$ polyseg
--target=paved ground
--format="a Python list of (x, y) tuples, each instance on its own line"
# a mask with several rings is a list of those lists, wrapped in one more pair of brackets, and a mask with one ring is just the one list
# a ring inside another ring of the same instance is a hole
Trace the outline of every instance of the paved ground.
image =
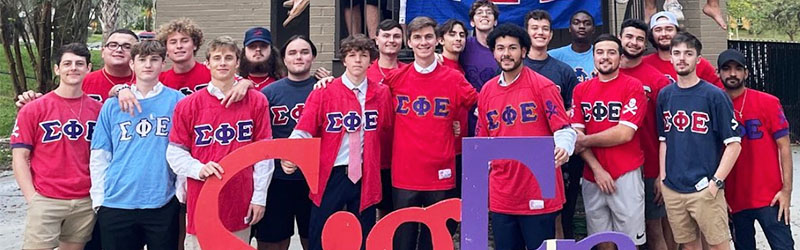
[[(0, 250), (16, 250), (21, 248), (22, 241), (21, 236), (24, 229), (24, 219), (26, 207), (24, 200), (18, 188), (11, 171), (0, 172), (0, 244)], [(794, 185), (791, 209), (791, 222), (794, 241), (800, 245), (800, 190), (800, 158), (800, 146), (793, 146), (794, 176)], [(768, 249), (769, 247), (764, 236), (759, 227), (755, 227), (760, 230), (757, 232), (758, 249)], [(290, 250), (302, 250), (299, 239), (296, 235), (292, 240)]]

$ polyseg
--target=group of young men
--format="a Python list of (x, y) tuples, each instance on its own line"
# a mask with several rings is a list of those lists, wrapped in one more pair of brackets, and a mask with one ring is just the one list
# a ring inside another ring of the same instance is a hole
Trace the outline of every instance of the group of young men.
[[(792, 171), (787, 122), (777, 97), (744, 87), (748, 65), (742, 54), (731, 49), (720, 54), (717, 70), (701, 57), (702, 44), (693, 35), (681, 31), (675, 16), (666, 12), (655, 13), (650, 21), (625, 20), (617, 37), (606, 33), (593, 40), (594, 18), (585, 11), (577, 11), (569, 21), (573, 44), (547, 52), (552, 35), (550, 14), (534, 9), (525, 18), (525, 28), (512, 24), (497, 25), (499, 10), (491, 1), (479, 0), (469, 10), (474, 37), (463, 22), (452, 20), (439, 24), (429, 17), (417, 17), (404, 27), (391, 19), (380, 22), (372, 40), (361, 34), (342, 39), (338, 53), (347, 71), (339, 78), (319, 80), (310, 71), (318, 49), (305, 36), (293, 36), (277, 51), (266, 28), (254, 27), (245, 33), (242, 50), (232, 38), (221, 35), (207, 44), (206, 64), (193, 57), (203, 42), (202, 31), (189, 19), (176, 19), (162, 26), (156, 40), (142, 40), (126, 29), (112, 32), (102, 49), (104, 68), (91, 73), (90, 55), (84, 44), (63, 45), (53, 67), (60, 77), (59, 88), (48, 94), (24, 93), (11, 139), (15, 174), (29, 207), (23, 249), (142, 249), (183, 249), (183, 240), (197, 242), (194, 219), (200, 190), (207, 178), (232, 178), (220, 194), (220, 218), (227, 229), (246, 242), (255, 236), (259, 249), (288, 249), (296, 222), (304, 249), (322, 249), (321, 233), (328, 217), (343, 209), (358, 217), (365, 238), (377, 219), (396, 209), (427, 206), (460, 195), (460, 161), (460, 137), (553, 136), (555, 176), (535, 176), (517, 161), (499, 160), (490, 162), (489, 195), (492, 231), (497, 249), (537, 249), (545, 239), (574, 237), (572, 222), (578, 191), (583, 195), (589, 234), (618, 230), (649, 249), (700, 249), (705, 241), (713, 250), (730, 247), (729, 209), (736, 249), (755, 249), (753, 221), (759, 220), (773, 249), (793, 249), (788, 223)], [(237, 175), (229, 176), (217, 162), (234, 150), (263, 139), (321, 137), (319, 191), (311, 194), (298, 167), (288, 160), (263, 160)], [(431, 249), (429, 229), (409, 222), (398, 228), (393, 241), (395, 249)], [(536, 179), (556, 178), (556, 197), (544, 200)], [(404, 42), (414, 53), (413, 63), (401, 63), (397, 56)], [(643, 57), (648, 39), (658, 52)], [(163, 71), (167, 57), (174, 63), (170, 70)], [(599, 249), (614, 248), (606, 242)]]

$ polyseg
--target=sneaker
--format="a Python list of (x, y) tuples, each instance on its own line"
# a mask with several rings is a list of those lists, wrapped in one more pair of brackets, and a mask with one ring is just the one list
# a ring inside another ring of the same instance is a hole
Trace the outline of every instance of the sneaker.
[(616, 3), (620, 4), (624, 4), (628, 3), (629, 0), (616, 0)]
[(678, 21), (683, 21), (684, 19), (684, 15), (682, 11), (682, 6), (677, 0), (675, 1), (668, 1), (670, 0), (666, 1), (665, 2), (663, 6), (664, 10), (673, 13)]

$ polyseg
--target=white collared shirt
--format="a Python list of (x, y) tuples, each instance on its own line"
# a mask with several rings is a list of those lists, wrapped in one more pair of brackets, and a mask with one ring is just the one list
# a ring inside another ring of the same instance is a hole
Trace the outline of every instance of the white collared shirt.
[[(210, 82), (209, 82), (206, 88), (209, 94), (210, 94), (220, 100), (224, 99), (225, 95), (221, 89), (215, 86)], [(238, 81), (234, 81), (234, 83), (230, 86), (236, 86), (237, 83), (238, 85)]]
[(137, 84), (132, 85), (130, 90), (134, 95), (137, 100), (147, 99), (148, 98), (153, 97), (159, 94), (163, 90), (164, 86), (160, 81), (151, 89), (152, 90), (145, 95), (142, 94), (137, 87)]
[(417, 72), (423, 74), (427, 74), (433, 72), (436, 68), (438, 63), (435, 61), (430, 65), (427, 67), (423, 67), (420, 65), (415, 61), (414, 63), (414, 67)]
[[(366, 95), (367, 87), (367, 80), (365, 76), (361, 83), (357, 88), (344, 73), (341, 78), (344, 85), (349, 89), (353, 91), (361, 107), (361, 113), (363, 117), (365, 106)], [(342, 137), (342, 141), (335, 160), (334, 162), (334, 166), (347, 165), (349, 164), (349, 137), (345, 131), (345, 136)], [(361, 139), (361, 147), (363, 152), (364, 137), (364, 133), (363, 124), (364, 122), (362, 118), (362, 125), (358, 132)]]
[[(504, 79), (504, 75), (505, 74), (501, 73), (499, 78), (498, 83), (501, 86), (506, 87), (512, 84), (517, 81), (522, 73), (521, 70), (519, 73), (512, 81), (508, 82)], [(521, 67), (525, 67), (523, 64)]]

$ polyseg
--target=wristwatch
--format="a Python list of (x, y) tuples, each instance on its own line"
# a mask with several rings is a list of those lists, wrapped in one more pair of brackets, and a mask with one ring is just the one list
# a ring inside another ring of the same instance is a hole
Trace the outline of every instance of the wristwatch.
[(711, 179), (718, 189), (723, 189), (725, 184), (723, 180), (719, 179), (715, 176)]

